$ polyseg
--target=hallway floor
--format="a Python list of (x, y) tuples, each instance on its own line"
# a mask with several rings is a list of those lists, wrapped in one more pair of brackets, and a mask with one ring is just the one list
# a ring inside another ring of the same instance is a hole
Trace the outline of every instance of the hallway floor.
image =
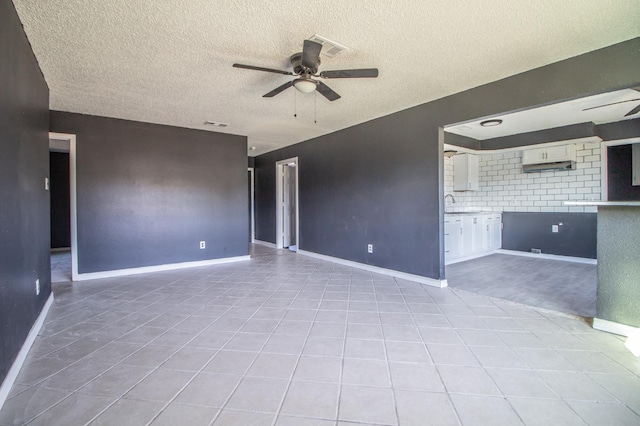
[(543, 309), (590, 318), (596, 317), (597, 265), (557, 260), (502, 254), (493, 254), (487, 256), (446, 266), (446, 277), (450, 287), (467, 291), (477, 294), (515, 302)]
[(438, 289), (310, 258), (284, 250), (253, 246), (252, 261), (133, 276), (54, 285), (55, 302), (0, 415), (0, 425), (279, 425), (459, 425), (640, 424), (640, 361), (626, 350), (620, 337), (593, 330), (584, 322), (451, 289)]

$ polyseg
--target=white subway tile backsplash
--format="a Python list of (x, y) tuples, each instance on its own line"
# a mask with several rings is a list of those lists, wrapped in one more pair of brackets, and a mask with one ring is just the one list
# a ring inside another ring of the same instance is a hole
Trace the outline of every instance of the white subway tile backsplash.
[(480, 191), (467, 192), (453, 192), (453, 158), (445, 158), (444, 163), (445, 182), (444, 187), (445, 193), (453, 193), (456, 199), (455, 210), (489, 209), (494, 210), (531, 212), (548, 211), (563, 212), (574, 211), (578, 212), (595, 211), (589, 207), (568, 207), (563, 205), (564, 200), (586, 201), (599, 200), (601, 195), (600, 146), (578, 144), (577, 149), (577, 169), (569, 171), (547, 171), (536, 173), (523, 173), (521, 162), (522, 152), (482, 155), (479, 164)]

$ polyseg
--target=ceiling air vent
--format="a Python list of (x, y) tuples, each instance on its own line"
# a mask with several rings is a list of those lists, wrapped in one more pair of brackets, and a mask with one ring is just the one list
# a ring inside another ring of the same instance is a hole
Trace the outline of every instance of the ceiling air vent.
[(308, 39), (311, 41), (317, 42), (323, 46), (321, 53), (326, 56), (332, 58), (342, 51), (347, 49), (347, 47), (318, 35), (315, 34)]

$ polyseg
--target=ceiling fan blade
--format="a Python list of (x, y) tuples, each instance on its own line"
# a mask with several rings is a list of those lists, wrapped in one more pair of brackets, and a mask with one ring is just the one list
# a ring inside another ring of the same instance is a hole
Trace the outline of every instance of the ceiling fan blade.
[(316, 42), (309, 40), (304, 40), (302, 56), (301, 62), (302, 66), (316, 71), (319, 64), (319, 57), (322, 47), (322, 45)]
[(262, 96), (265, 97), (272, 97), (280, 93), (293, 85), (293, 81), (289, 81), (266, 94)]
[(582, 111), (585, 111), (600, 108), (608, 106), (615, 105), (623, 103), (636, 101), (640, 100), (640, 98), (633, 98), (635, 99), (630, 99), (601, 105), (596, 106), (583, 109)]
[(640, 104), (638, 105), (627, 113), (626, 115), (625, 113), (625, 117), (628, 116), (630, 116), (638, 113), (639, 111), (640, 113)]
[(378, 77), (378, 68), (370, 68), (368, 69), (363, 69), (341, 70), (322, 71), (319, 77), (331, 79), (336, 78), (373, 78)]
[(286, 75), (294, 75), (294, 74), (288, 71), (279, 70), (268, 68), (248, 65), (233, 63), (233, 67), (245, 69), (262, 71), (267, 72), (276, 73)]
[(334, 101), (342, 97), (322, 82), (318, 81), (317, 84), (317, 91), (330, 101)]

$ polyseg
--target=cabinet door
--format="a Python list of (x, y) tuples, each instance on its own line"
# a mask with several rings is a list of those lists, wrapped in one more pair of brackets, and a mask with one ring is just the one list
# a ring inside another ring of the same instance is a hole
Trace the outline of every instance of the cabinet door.
[(444, 229), (445, 237), (445, 261), (457, 258), (461, 256), (462, 242), (462, 227), (461, 218), (457, 217), (452, 217), (452, 218), (445, 220), (445, 225)]
[(539, 148), (537, 149), (528, 149), (523, 151), (522, 163), (526, 165), (527, 164), (538, 164), (544, 162), (546, 159), (546, 154), (545, 149)]
[(473, 216), (473, 236), (472, 251), (476, 252), (485, 251), (485, 230), (483, 225), (482, 216)]
[(545, 149), (546, 153), (545, 161), (550, 162), (557, 162), (570, 160), (572, 152), (573, 146), (571, 145), (566, 145), (560, 146), (549, 147)]
[(489, 250), (493, 250), (495, 242), (493, 238), (495, 223), (495, 219), (493, 215), (488, 215), (483, 218), (484, 235), (485, 241), (485, 249)]
[(492, 233), (493, 249), (496, 250), (501, 248), (502, 238), (502, 219), (501, 215), (494, 215), (494, 225)]
[(473, 216), (464, 216), (462, 219), (462, 238), (461, 255), (467, 255), (473, 252), (474, 244), (474, 229)]
[(467, 154), (460, 154), (453, 157), (454, 177), (454, 191), (460, 191), (477, 190), (479, 189), (478, 164), (478, 156)]

